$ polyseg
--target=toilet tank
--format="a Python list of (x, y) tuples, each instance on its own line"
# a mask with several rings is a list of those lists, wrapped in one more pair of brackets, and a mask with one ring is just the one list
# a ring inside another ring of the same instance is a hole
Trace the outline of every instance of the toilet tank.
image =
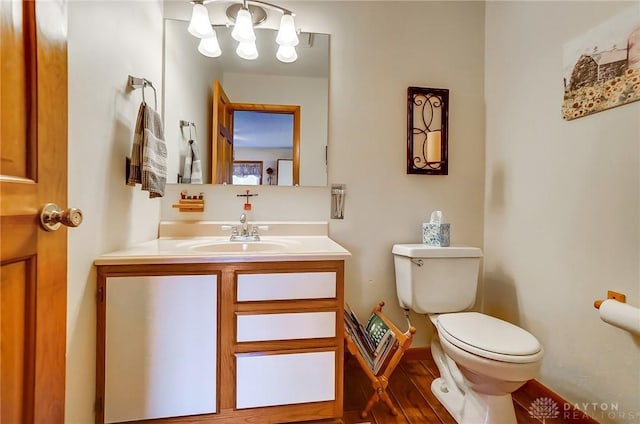
[(393, 246), (392, 251), (394, 258), (397, 296), (401, 307), (410, 309), (419, 313), (442, 313), (463, 311), (474, 304), (477, 290), (479, 266), (482, 255), (481, 249), (474, 247), (433, 247), (422, 244), (398, 244)]

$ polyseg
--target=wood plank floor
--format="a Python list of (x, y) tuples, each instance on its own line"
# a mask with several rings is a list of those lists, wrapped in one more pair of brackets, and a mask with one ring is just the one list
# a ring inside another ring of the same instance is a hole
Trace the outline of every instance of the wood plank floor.
[[(425, 359), (413, 360), (404, 360), (391, 377), (387, 391), (399, 410), (398, 416), (392, 416), (383, 402), (377, 402), (367, 419), (361, 419), (359, 415), (364, 408), (371, 393), (370, 381), (352, 358), (346, 360), (345, 367), (344, 398), (344, 415), (342, 420), (344, 424), (356, 424), (367, 422), (374, 424), (457, 424), (452, 417), (439, 402), (432, 393), (430, 388), (431, 382), (440, 374), (431, 356)], [(528, 399), (525, 393), (521, 395), (519, 390), (513, 395), (516, 415), (519, 424), (528, 423), (538, 424), (543, 421), (531, 417), (528, 412), (532, 399)], [(577, 422), (556, 418), (545, 420), (550, 424)]]

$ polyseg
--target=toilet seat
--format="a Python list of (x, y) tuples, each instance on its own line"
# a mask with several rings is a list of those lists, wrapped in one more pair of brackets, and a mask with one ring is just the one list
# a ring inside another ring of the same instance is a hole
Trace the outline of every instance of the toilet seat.
[(490, 316), (475, 312), (463, 312), (437, 315), (437, 326), (439, 335), (455, 346), (466, 351), (485, 358), (510, 363), (529, 363), (538, 361), (542, 355), (542, 347), (536, 338), (525, 330), (508, 322)]

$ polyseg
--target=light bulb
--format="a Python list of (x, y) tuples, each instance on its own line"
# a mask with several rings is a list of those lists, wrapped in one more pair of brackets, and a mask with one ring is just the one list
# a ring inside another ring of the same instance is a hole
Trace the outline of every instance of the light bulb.
[(215, 31), (212, 31), (212, 34), (206, 38), (202, 38), (198, 46), (198, 51), (205, 56), (212, 57), (219, 57), (222, 53)]
[(243, 8), (238, 11), (236, 18), (235, 24), (231, 35), (236, 40), (240, 42), (254, 42), (256, 38), (253, 28), (252, 18), (250, 13), (248, 9)]
[(200, 4), (194, 4), (193, 8), (192, 15), (188, 28), (188, 32), (194, 36), (199, 38), (203, 38), (209, 36), (213, 30), (211, 24), (208, 13), (208, 11), (204, 5)]
[(238, 55), (240, 57), (247, 60), (252, 60), (257, 59), (259, 55), (257, 49), (256, 45), (254, 41), (248, 41), (246, 42), (240, 42), (237, 47), (236, 52)]
[(280, 46), (277, 51), (276, 58), (282, 62), (286, 63), (290, 63), (296, 61), (298, 56), (295, 47), (285, 46)]
[(299, 41), (295, 26), (294, 20), (292, 14), (284, 14), (281, 19), (280, 26), (277, 34), (276, 41), (278, 45), (282, 46), (293, 47), (298, 45)]

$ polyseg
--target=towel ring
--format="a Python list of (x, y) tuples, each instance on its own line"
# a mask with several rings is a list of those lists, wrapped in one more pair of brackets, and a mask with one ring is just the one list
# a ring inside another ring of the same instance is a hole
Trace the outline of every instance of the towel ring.
[(156, 90), (152, 83), (146, 79), (143, 79), (142, 92), (142, 98), (144, 103), (146, 104), (145, 95), (145, 93), (144, 88), (148, 86), (152, 88), (154, 95), (154, 110), (157, 111), (157, 95)]
[(189, 140), (194, 140), (193, 136), (192, 135), (191, 128), (193, 127), (195, 133), (196, 141), (197, 139), (197, 128), (195, 123), (183, 120), (180, 120), (180, 128), (182, 136), (184, 137), (183, 128), (186, 126), (190, 127), (189, 128)]
[[(195, 123), (191, 122), (189, 127), (190, 129), (190, 139), (193, 140), (197, 140), (197, 129)], [(192, 126), (195, 134), (195, 138), (194, 139), (191, 135), (191, 130)]]

